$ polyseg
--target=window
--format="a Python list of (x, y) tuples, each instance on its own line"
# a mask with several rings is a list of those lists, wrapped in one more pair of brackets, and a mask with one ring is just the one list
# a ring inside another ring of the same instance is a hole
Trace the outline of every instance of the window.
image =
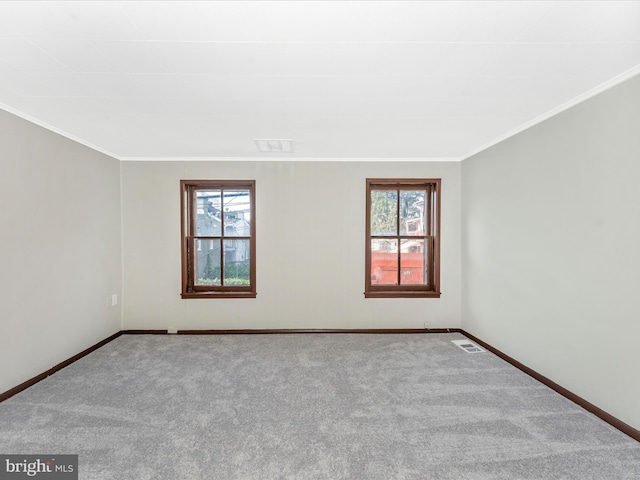
[(403, 297), (440, 297), (440, 179), (366, 179), (366, 250), (365, 298)]
[(255, 251), (255, 181), (246, 181), (181, 180), (182, 277), (182, 298), (256, 298)]

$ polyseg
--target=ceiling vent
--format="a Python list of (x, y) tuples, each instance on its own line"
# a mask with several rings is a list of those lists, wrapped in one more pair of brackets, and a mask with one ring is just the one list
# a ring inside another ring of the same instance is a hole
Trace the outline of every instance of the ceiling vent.
[(469, 353), (480, 353), (486, 351), (484, 350), (474, 343), (469, 341), (470, 340), (452, 340), (452, 344), (453, 343), (464, 350)]
[(261, 153), (293, 153), (293, 141), (290, 139), (253, 139), (256, 146)]

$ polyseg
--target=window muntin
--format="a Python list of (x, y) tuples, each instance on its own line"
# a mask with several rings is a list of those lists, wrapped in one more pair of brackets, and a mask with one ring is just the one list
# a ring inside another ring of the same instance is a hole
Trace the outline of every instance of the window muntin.
[(252, 298), (256, 296), (255, 270), (255, 181), (228, 181), (182, 180), (181, 184), (182, 200), (182, 298)]
[(439, 277), (440, 263), (439, 245), (440, 179), (367, 179), (366, 216), (366, 262), (365, 297), (440, 297)]

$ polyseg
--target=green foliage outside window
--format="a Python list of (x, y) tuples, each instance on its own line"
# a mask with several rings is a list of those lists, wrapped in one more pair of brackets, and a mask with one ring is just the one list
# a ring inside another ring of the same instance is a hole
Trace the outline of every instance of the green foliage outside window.
[[(226, 265), (224, 270), (225, 276), (224, 281), (224, 285), (250, 285), (250, 265), (248, 261), (246, 262), (240, 262), (230, 263)], [(221, 285), (220, 276), (221, 270), (219, 266), (214, 267), (211, 257), (212, 253), (208, 253), (203, 273), (203, 277), (199, 278), (197, 284), (200, 285)]]
[[(397, 231), (398, 211), (398, 190), (371, 190), (371, 224), (372, 232), (382, 235), (395, 235)], [(401, 192), (400, 199), (400, 217), (406, 220), (420, 216), (420, 210), (416, 203), (424, 200), (424, 191), (405, 190)]]

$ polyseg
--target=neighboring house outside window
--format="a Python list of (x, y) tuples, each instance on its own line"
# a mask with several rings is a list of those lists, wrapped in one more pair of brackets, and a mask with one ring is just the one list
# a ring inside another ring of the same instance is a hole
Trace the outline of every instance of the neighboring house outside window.
[(440, 201), (441, 179), (366, 179), (366, 248), (365, 297), (370, 298), (405, 297), (440, 297)]
[(181, 180), (182, 277), (182, 298), (256, 298), (255, 237), (255, 181), (205, 180)]

